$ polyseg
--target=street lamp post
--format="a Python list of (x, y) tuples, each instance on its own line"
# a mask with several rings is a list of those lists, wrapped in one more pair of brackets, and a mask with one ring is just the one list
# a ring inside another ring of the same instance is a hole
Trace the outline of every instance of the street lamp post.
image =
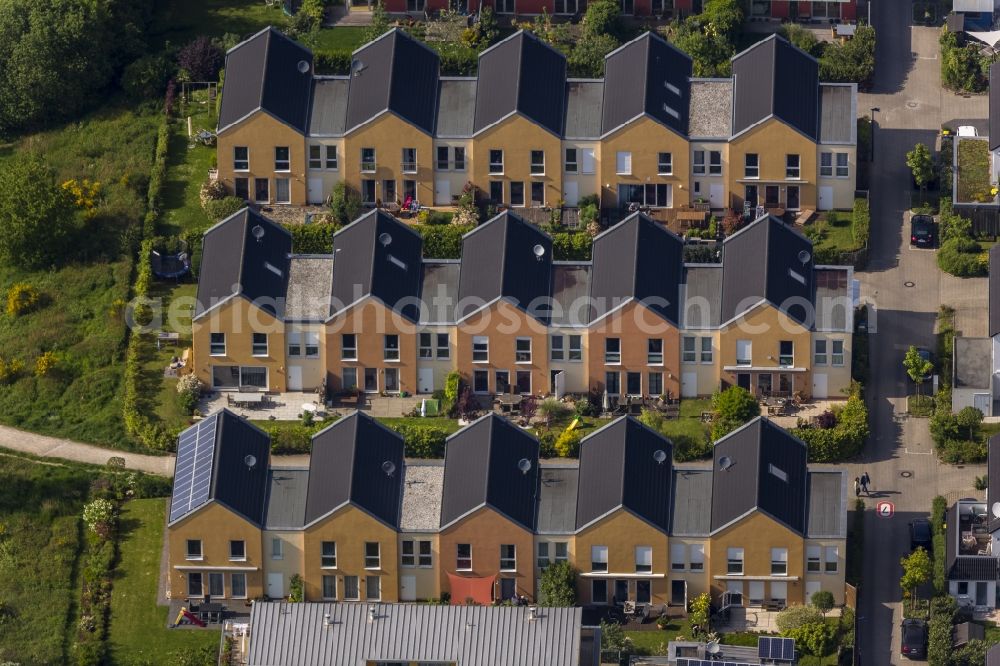
[(870, 162), (874, 163), (875, 155), (875, 114), (881, 110), (877, 107), (871, 107), (870, 110), (871, 114), (870, 127)]

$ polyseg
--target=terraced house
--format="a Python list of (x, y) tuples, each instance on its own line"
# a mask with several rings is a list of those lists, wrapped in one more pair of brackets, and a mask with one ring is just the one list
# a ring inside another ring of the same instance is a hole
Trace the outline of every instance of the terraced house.
[(286, 598), (293, 575), (301, 576), (305, 601), (409, 601), (450, 597), (452, 604), (488, 603), (516, 597), (535, 599), (541, 572), (553, 562), (568, 561), (578, 570), (578, 602), (583, 605), (634, 603), (684, 607), (692, 596), (709, 591), (717, 604), (757, 606), (804, 603), (814, 591), (828, 590), (843, 603), (847, 481), (843, 470), (808, 468), (805, 444), (761, 416), (716, 443), (711, 465), (673, 465), (671, 442), (631, 417), (620, 417), (583, 438), (579, 460), (540, 461), (538, 440), (499, 415), (486, 415), (448, 438), (444, 461), (405, 460), (402, 438), (359, 411), (349, 414), (315, 435), (308, 469), (268, 468), (268, 437), (225, 409), (186, 431), (180, 437), (168, 533), (170, 573), (167, 592), (173, 598), (204, 599)]
[(218, 132), (218, 178), (234, 194), (259, 205), (323, 203), (339, 181), (356, 191), (365, 205), (397, 210), (408, 205), (451, 207), (468, 182), (495, 205), (516, 208), (575, 207), (583, 196), (597, 195), (606, 216), (620, 219), (627, 208), (639, 206), (664, 220), (695, 202), (720, 210), (761, 206), (791, 214), (819, 209), (849, 209), (853, 202), (856, 149), (856, 85), (820, 83), (817, 60), (775, 35), (734, 56), (731, 79), (694, 79), (690, 58), (653, 33), (646, 33), (607, 55), (603, 79), (567, 79), (565, 57), (530, 33), (520, 31), (481, 53), (475, 77), (442, 76), (436, 53), (397, 28), (354, 51), (350, 76), (314, 75), (311, 52), (269, 27), (228, 52)]

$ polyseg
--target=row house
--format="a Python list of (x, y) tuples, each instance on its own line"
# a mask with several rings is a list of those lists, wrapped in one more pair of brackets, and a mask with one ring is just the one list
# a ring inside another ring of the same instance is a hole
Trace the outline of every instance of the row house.
[(325, 389), (329, 396), (360, 392), (392, 395), (426, 393), (441, 389), (449, 372), (457, 371), (476, 394), (562, 395), (606, 392), (610, 396), (704, 396), (734, 384), (759, 395), (833, 397), (849, 386), (853, 319), (851, 268), (815, 265), (810, 240), (773, 217), (764, 217), (724, 240), (718, 264), (684, 264), (682, 239), (639, 212), (595, 237), (590, 261), (554, 261), (551, 237), (510, 211), (502, 213), (464, 236), (461, 260), (424, 259), (420, 234), (382, 211), (372, 211), (335, 233), (330, 255), (292, 255), (289, 233), (262, 215), (247, 209), (206, 231), (197, 302), (192, 323), (194, 373), (208, 386), (220, 391), (248, 388), (276, 392)]
[(488, 603), (516, 598), (536, 599), (540, 573), (554, 562), (567, 561), (576, 569), (580, 605), (635, 603), (685, 607), (691, 597), (708, 591), (718, 605), (804, 604), (816, 590), (827, 590), (843, 603), (847, 480), (842, 469), (809, 469), (805, 444), (761, 417), (716, 442), (711, 464), (674, 466), (671, 442), (631, 417), (620, 417), (582, 439), (579, 461), (540, 461), (538, 440), (500, 415), (486, 415), (448, 438), (444, 460), (406, 460), (402, 438), (362, 412), (348, 414), (314, 436), (308, 468), (270, 468), (266, 434), (225, 409), (180, 434), (168, 532), (169, 572), (166, 594), (175, 599), (281, 599), (290, 595), (292, 577), (301, 576), (303, 600), (389, 602), (450, 598), (453, 604)]
[(269, 27), (229, 51), (218, 124), (218, 177), (231, 193), (259, 205), (323, 204), (339, 182), (349, 186), (368, 207), (453, 206), (468, 182), (496, 206), (515, 208), (576, 207), (583, 197), (598, 196), (602, 208), (620, 211), (635, 206), (661, 211), (700, 202), (720, 210), (760, 206), (785, 211), (852, 208), (856, 159), (857, 88), (854, 84), (821, 83), (817, 61), (779, 36), (771, 36), (734, 57), (729, 79), (693, 78), (691, 59), (653, 32), (646, 33), (606, 55), (603, 79), (567, 79), (566, 57), (530, 33), (520, 31), (480, 53), (477, 76), (442, 76), (438, 54), (397, 28), (354, 51), (349, 76), (314, 75), (312, 52)]

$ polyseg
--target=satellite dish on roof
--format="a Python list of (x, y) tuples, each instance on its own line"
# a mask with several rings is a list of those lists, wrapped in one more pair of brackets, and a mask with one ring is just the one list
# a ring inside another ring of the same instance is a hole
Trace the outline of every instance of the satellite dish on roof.
[(798, 260), (804, 265), (808, 263), (811, 258), (811, 254), (805, 250), (801, 250), (798, 254)]
[(251, 471), (256, 464), (257, 460), (255, 456), (249, 454), (244, 457), (244, 463)]
[(354, 59), (351, 66), (352, 72), (354, 76), (359, 76), (366, 66), (364, 64), (360, 59)]
[(541, 261), (545, 253), (545, 248), (540, 244), (535, 244), (532, 250), (536, 260)]
[(390, 234), (384, 232), (379, 235), (378, 239), (381, 245), (385, 247), (389, 246), (392, 242), (392, 238)]
[(734, 463), (732, 459), (728, 456), (723, 456), (719, 458), (719, 468), (724, 471), (729, 469)]
[(518, 461), (518, 468), (523, 474), (527, 474), (530, 470), (532, 466), (532, 464), (530, 460), (526, 458), (523, 458)]
[(389, 477), (392, 477), (396, 469), (396, 465), (391, 461), (386, 460), (381, 466), (382, 471)]
[(994, 502), (991, 507), (992, 515), (996, 518), (1000, 519), (1000, 502)]
[(257, 241), (260, 242), (265, 234), (264, 228), (260, 225), (255, 225), (251, 230), (252, 234)]
[(653, 459), (659, 464), (663, 464), (667, 457), (666, 452), (661, 449), (657, 449), (653, 454)]
[(305, 60), (300, 60), (297, 64), (298, 71), (302, 74), (306, 74), (310, 68), (310, 64)]
[(721, 649), (720, 643), (716, 640), (714, 640), (707, 643), (705, 649), (708, 654), (714, 655), (719, 653)]

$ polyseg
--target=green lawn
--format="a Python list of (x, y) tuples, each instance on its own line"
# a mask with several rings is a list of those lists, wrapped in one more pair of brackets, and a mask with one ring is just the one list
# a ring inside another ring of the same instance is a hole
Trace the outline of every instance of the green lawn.
[(158, 2), (151, 30), (152, 43), (162, 45), (169, 41), (172, 45), (180, 45), (202, 34), (218, 38), (229, 33), (244, 38), (269, 25), (282, 28), (287, 26), (288, 20), (279, 2), (273, 7), (266, 6), (263, 0), (172, 0), (168, 2)]
[(215, 651), (219, 642), (219, 632), (182, 629), (168, 629), (168, 608), (156, 605), (166, 499), (141, 499), (128, 502), (124, 507), (121, 517), (120, 561), (117, 570), (112, 594), (109, 644), (115, 663), (179, 663), (176, 653), (209, 648)]
[(353, 51), (361, 46), (364, 42), (364, 36), (365, 28), (360, 26), (340, 26), (320, 30), (315, 43), (315, 51), (319, 52), (326, 51)]
[(666, 644), (680, 636), (687, 638), (692, 636), (690, 622), (685, 618), (673, 618), (664, 630), (625, 631), (626, 636), (630, 638), (637, 655), (661, 655), (666, 654)]
[[(154, 344), (150, 343), (144, 353), (142, 381), (145, 388), (143, 393), (151, 402), (152, 412), (168, 427), (184, 427), (190, 422), (190, 415), (182, 412), (177, 400), (177, 379), (164, 377), (164, 370), (174, 356), (180, 356), (184, 349), (191, 347), (190, 309), (185, 307), (182, 311), (178, 303), (177, 329), (181, 334), (180, 340), (174, 345), (164, 345), (158, 351)], [(198, 287), (192, 283), (184, 283), (175, 285), (161, 282), (153, 284), (150, 294), (153, 299), (162, 299), (165, 310), (171, 311), (170, 303), (179, 299), (194, 299)], [(165, 321), (164, 327), (174, 331)]]
[(993, 197), (989, 190), (991, 185), (990, 181), (989, 146), (985, 139), (960, 139), (958, 150), (958, 161), (957, 200), (965, 202), (978, 201), (991, 201)]
[(0, 605), (4, 621), (0, 622), (0, 660), (31, 664), (68, 663), (70, 645), (75, 638), (75, 609), (80, 595), (75, 580), (82, 537), (80, 516), (92, 475), (84, 466), (45, 463), (6, 453), (0, 456), (0, 559)]
[(812, 222), (804, 227), (805, 234), (813, 240), (815, 252), (820, 253), (824, 250), (840, 251), (852, 251), (858, 249), (852, 235), (851, 228), (850, 212), (836, 212), (829, 214), (830, 218)]
[(159, 223), (159, 234), (164, 235), (176, 235), (184, 231), (202, 231), (212, 225), (212, 220), (203, 212), (199, 196), (201, 187), (208, 177), (208, 170), (215, 165), (216, 149), (196, 143), (187, 137), (187, 116), (192, 118), (192, 130), (195, 134), (202, 129), (215, 130), (217, 123), (214, 107), (208, 100), (203, 91), (194, 95), (189, 103), (181, 105), (178, 112), (178, 121), (172, 124), (167, 163), (167, 176), (164, 183), (162, 212)]

